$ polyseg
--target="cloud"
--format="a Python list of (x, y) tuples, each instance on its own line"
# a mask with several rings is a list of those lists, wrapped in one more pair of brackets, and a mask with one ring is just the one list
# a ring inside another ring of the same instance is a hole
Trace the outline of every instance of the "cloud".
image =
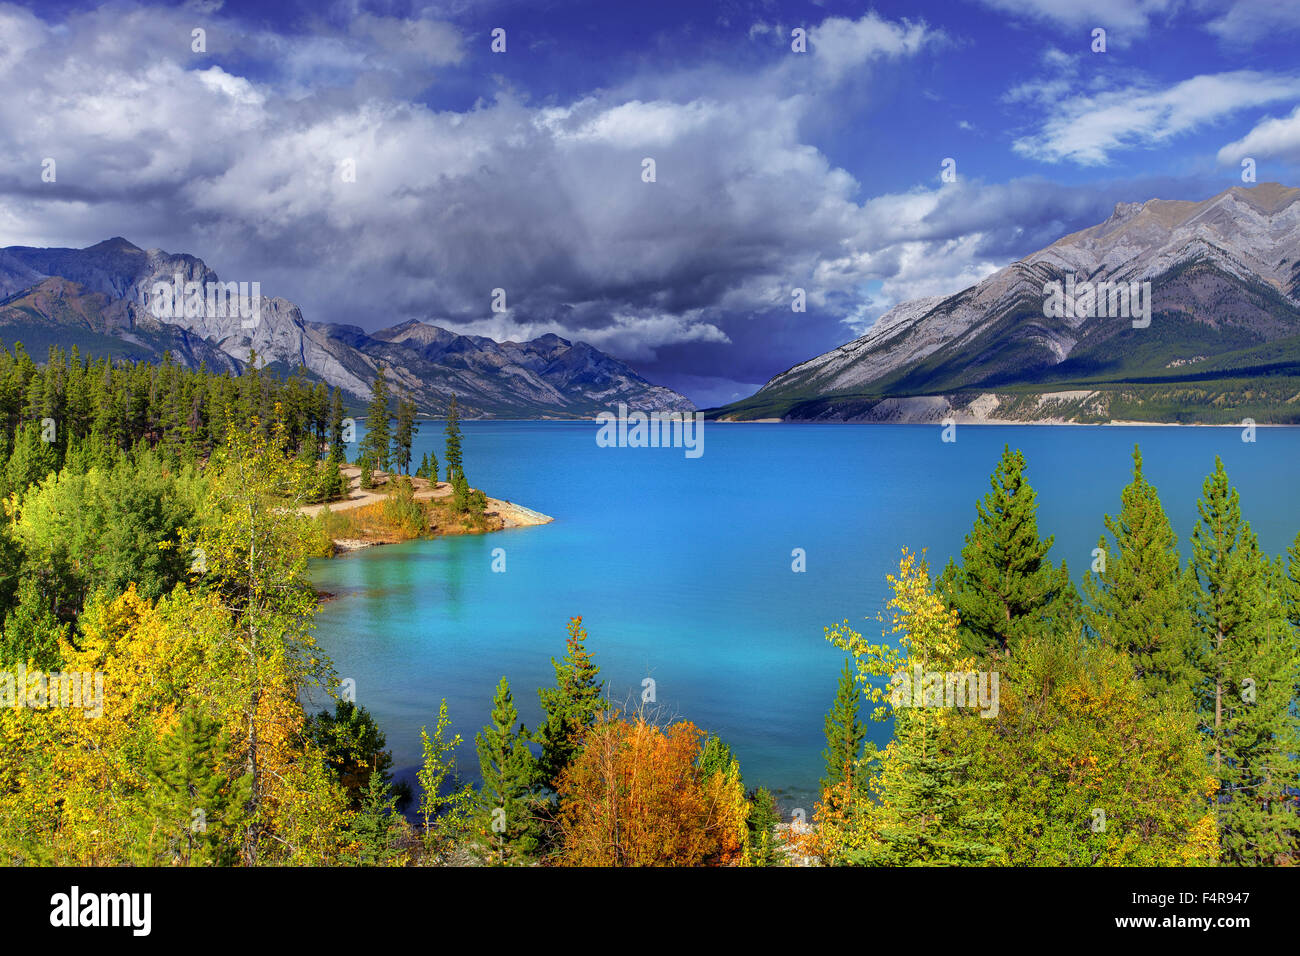
[(372, 48), (366, 57), (367, 66), (393, 70), (406, 70), (424, 67), (457, 64), (464, 59), (463, 38), (457, 30), (448, 23), (424, 19), (407, 19), (362, 13), (350, 19), (349, 34)]
[[(361, 15), (342, 27), (299, 36), (270, 33), (213, 12), (203, 17), (210, 46), (205, 56), (189, 50), (194, 13), (138, 7), (75, 14), (53, 27), (16, 8), (0, 7), (12, 38), (0, 51), (0, 85), (12, 93), (0, 103), (0, 138), (21, 161), (0, 187), (8, 202), (9, 242), (82, 244), (120, 233), (140, 243), (199, 254), (227, 278), (246, 278), (299, 303), (308, 318), (377, 327), (414, 317), (497, 336), (553, 331), (650, 362), (680, 346), (736, 347), (733, 334), (756, 340), (759, 330), (737, 318), (788, 303), (791, 285), (811, 282), (820, 261), (873, 242), (854, 179), (801, 139), (798, 128), (816, 105), (808, 95), (863, 73), (871, 64), (914, 56), (941, 36), (922, 24), (866, 16), (828, 19), (810, 28), (811, 73), (790, 53), (741, 76), (713, 67), (535, 106), (505, 89), (465, 110), (434, 110), (407, 96), (422, 68), (456, 68), (465, 60), (460, 34), (445, 23)], [(860, 276), (825, 273), (815, 294), (825, 303), (852, 296)], [(503, 319), (488, 309), (493, 288), (506, 289), (511, 312)], [(57, 183), (39, 182), (41, 156), (59, 159)], [(641, 180), (646, 156), (657, 162), (656, 182)], [(394, 75), (376, 86), (375, 71)]]
[(856, 20), (832, 16), (809, 30), (809, 47), (820, 70), (833, 82), (877, 59), (913, 56), (927, 45), (940, 41), (942, 36), (922, 22), (887, 21), (872, 11)]
[[(963, 289), (1020, 254), (1105, 217), (1115, 200), (1146, 197), (1129, 184), (1066, 188), (1034, 179), (995, 185), (966, 181), (864, 197), (863, 184), (806, 140), (802, 130), (876, 75), (945, 44), (945, 36), (924, 24), (866, 16), (812, 24), (807, 58), (783, 50), (743, 70), (714, 62), (542, 102), (498, 85), (468, 108), (440, 110), (411, 95), (444, 74), (473, 68), (459, 32), (445, 24), (371, 16), (299, 36), (266, 32), (215, 11), (205, 15), (209, 54), (190, 53), (193, 12), (131, 7), (74, 14), (54, 27), (17, 8), (0, 5), (0, 142), (8, 159), (0, 179), (2, 244), (86, 245), (112, 235), (202, 257), (226, 279), (254, 281), (302, 306), (306, 318), (376, 328), (414, 318), (497, 338), (525, 338), (552, 331), (630, 359), (651, 379), (713, 397), (765, 378), (860, 331), (898, 300)], [(40, 159), (58, 157), (58, 182), (40, 182)], [(808, 313), (791, 312), (791, 290), (807, 290)], [(496, 288), (506, 290), (508, 313), (490, 311)], [(642, 181), (642, 160), (655, 159), (656, 182)]]
[(1224, 166), (1238, 166), (1243, 158), (1250, 157), (1258, 160), (1262, 158), (1274, 158), (1300, 163), (1300, 105), (1289, 116), (1265, 119), (1257, 125), (1243, 138), (1224, 146), (1217, 154), (1218, 162)]
[(1108, 30), (1108, 43), (1113, 39), (1121, 45), (1133, 36), (1145, 34), (1153, 21), (1160, 19), (1172, 12), (1179, 6), (1178, 0), (979, 0), (983, 5), (1014, 18), (1049, 24), (1063, 30), (1099, 27)]
[(1160, 89), (1144, 85), (1075, 93), (1057, 98), (1060, 80), (1045, 80), (1041, 86), (1024, 85), (1009, 92), (1008, 101), (1033, 101), (1042, 111), (1037, 131), (1014, 141), (1013, 149), (1022, 155), (1046, 162), (1067, 161), (1086, 166), (1107, 164), (1113, 152), (1160, 144), (1248, 109), (1300, 97), (1300, 78), (1245, 70), (1194, 77)]
[(1300, 28), (1300, 19), (1294, 5), (1276, 0), (1232, 0), (1221, 13), (1207, 23), (1204, 28), (1230, 45), (1243, 45), (1266, 39), (1295, 34)]

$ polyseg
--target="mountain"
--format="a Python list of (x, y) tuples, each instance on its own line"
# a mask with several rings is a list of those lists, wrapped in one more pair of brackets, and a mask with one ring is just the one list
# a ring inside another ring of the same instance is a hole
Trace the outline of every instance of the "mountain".
[(455, 391), (459, 401), (471, 406), (503, 409), (502, 415), (519, 414), (529, 409), (542, 409), (547, 415), (590, 417), (621, 402), (643, 411), (694, 410), (692, 402), (666, 387), (652, 385), (623, 363), (582, 342), (574, 343), (550, 333), (525, 343), (499, 342), (484, 336), (463, 336), (424, 322), (412, 320), (367, 336), (354, 328), (348, 333), (361, 353), (405, 370), (398, 378), (403, 387), (425, 389), (445, 398)]
[(35, 285), (0, 300), (0, 335), (8, 345), (19, 341), (37, 360), (43, 357), (51, 345), (69, 349), (74, 344), (84, 353), (134, 361), (159, 359), (169, 351), (177, 362), (194, 368), (205, 362), (212, 371), (238, 373), (242, 364), (203, 338), (180, 327), (167, 325), (123, 299), (114, 299), (101, 292), (86, 292), (83, 286), (62, 277), (38, 277)]
[(158, 360), (168, 351), (179, 364), (238, 373), (255, 353), (258, 364), (286, 374), (303, 367), (310, 375), (365, 401), (377, 369), (383, 365), (395, 390), (412, 398), (423, 412), (440, 413), (455, 392), (465, 415), (472, 417), (590, 417), (621, 402), (640, 410), (694, 410), (689, 400), (667, 388), (650, 384), (624, 363), (588, 345), (548, 334), (527, 343), (499, 342), (483, 336), (464, 336), (415, 319), (371, 334), (358, 327), (307, 322), (298, 307), (284, 298), (261, 296), (258, 321), (246, 323), (242, 316), (198, 310), (201, 314), (158, 317), (152, 297), (156, 283), (172, 284), (174, 275), (203, 286), (221, 279), (196, 256), (141, 249), (119, 236), (83, 249), (12, 247), (0, 249), (0, 337), (8, 344), (19, 341), (39, 359), (50, 345), (131, 360)]
[[(774, 376), (754, 396), (710, 413), (719, 418), (843, 421), (921, 421), (990, 419), (1099, 421), (1120, 418), (1233, 421), (1253, 411), (1257, 420), (1300, 422), (1300, 189), (1270, 183), (1229, 189), (1203, 202), (1159, 200), (1118, 204), (1107, 221), (1067, 236), (958, 293), (906, 302), (885, 313), (862, 337)], [(1085, 307), (1052, 318), (1044, 314), (1048, 283), (1123, 283), (1128, 290), (1150, 283), (1149, 324), (1142, 328), (1129, 318), (1093, 314)]]

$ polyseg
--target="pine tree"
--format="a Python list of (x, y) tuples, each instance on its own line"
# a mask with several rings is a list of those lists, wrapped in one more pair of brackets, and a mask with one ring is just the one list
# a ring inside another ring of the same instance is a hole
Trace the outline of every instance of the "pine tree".
[(3, 620), (3, 635), (0, 639), (0, 664), (25, 664), (42, 671), (55, 669), (61, 660), (59, 641), (67, 635), (70, 626), (60, 623), (51, 606), (51, 597), (42, 587), (37, 575), (28, 574), (19, 582), (14, 598), (14, 605)]
[(822, 793), (835, 790), (846, 782), (851, 790), (855, 783), (853, 779), (857, 761), (862, 757), (863, 745), (867, 735), (866, 726), (859, 721), (861, 694), (857, 681), (856, 670), (851, 659), (847, 657), (840, 677), (835, 699), (824, 721), (824, 729), (827, 746), (823, 753), (826, 775), (820, 782)]
[(337, 456), (337, 449), (331, 445), (329, 456), (321, 467), (320, 471), (316, 501), (331, 501), (343, 496), (346, 489), (346, 483), (341, 470), (341, 460)]
[(426, 452), (422, 458), (421, 464), (416, 472), (416, 476), (424, 478), (430, 481), (431, 485), (436, 486), (439, 479), (439, 464), (435, 454), (432, 452)]
[(997, 819), (985, 809), (981, 797), (992, 791), (992, 786), (973, 780), (969, 772), (972, 758), (947, 753), (942, 746), (941, 729), (934, 713), (920, 708), (897, 711), (893, 738), (882, 755), (878, 785), (887, 796), (877, 818), (878, 842), (848, 855), (849, 862), (860, 865), (986, 865), (1001, 856), (996, 840)]
[(748, 797), (751, 807), (747, 821), (751, 851), (751, 863), (755, 866), (771, 866), (777, 863), (776, 841), (777, 837), (777, 827), (781, 820), (776, 805), (775, 799), (768, 789), (760, 787), (750, 793)]
[(1293, 628), (1300, 630), (1300, 533), (1298, 533), (1287, 553), (1288, 560), (1286, 574), (1283, 584), (1288, 617)]
[(479, 797), (481, 828), (494, 863), (505, 865), (527, 863), (539, 847), (538, 833), (537, 802), (534, 796), (537, 777), (536, 760), (528, 745), (529, 733), (520, 722), (507, 679), (503, 676), (494, 694), (490, 722), (475, 737), (482, 781)]
[(396, 470), (403, 474), (408, 473), (414, 437), (418, 430), (415, 420), (416, 407), (414, 402), (404, 398), (398, 401), (396, 427), (393, 437), (393, 446), (392, 457)]
[(482, 516), (486, 509), (486, 496), (481, 490), (471, 489), (463, 471), (457, 470), (451, 482), (453, 490), (452, 503), (452, 510), (459, 514), (467, 514), (473, 516)]
[(459, 421), (459, 414), (457, 398), (453, 393), (448, 410), (445, 428), (445, 437), (447, 469), (447, 481), (454, 484), (456, 478), (462, 471), (462, 436)]
[(602, 699), (603, 683), (599, 678), (599, 669), (585, 645), (587, 635), (580, 616), (569, 620), (565, 654), (561, 661), (552, 660), (555, 676), (555, 686), (538, 690), (543, 718), (533, 738), (541, 746), (538, 767), (540, 785), (553, 791), (559, 776), (580, 749), (583, 735), (593, 727), (605, 708)]
[(376, 467), (376, 463), (372, 452), (367, 449), (361, 453), (356, 463), (360, 470), (359, 485), (361, 489), (369, 490), (375, 487), (375, 480), (374, 475)]
[(388, 472), (390, 451), (389, 409), (389, 392), (383, 367), (381, 365), (377, 370), (372, 389), (372, 398), (368, 408), (366, 422), (365, 450), (369, 452), (373, 467), (380, 471)]
[(218, 723), (192, 705), (182, 712), (180, 722), (160, 743), (160, 749), (149, 758), (145, 771), (149, 784), (146, 794), (148, 833), (144, 843), (152, 862), (176, 862), (182, 865), (231, 865), (238, 859), (237, 819), (249, 789), (246, 775), (228, 783), (223, 766), (229, 758), (229, 742)]
[[(870, 865), (983, 865), (1002, 855), (996, 844), (997, 816), (988, 809), (987, 800), (995, 786), (976, 780), (971, 772), (972, 756), (953, 752), (946, 744), (945, 729), (951, 721), (980, 720), (951, 709), (909, 706), (904, 704), (893, 708), (893, 735), (886, 749), (872, 756), (875, 770), (869, 787), (882, 797), (878, 804), (867, 795), (840, 785), (841, 798), (819, 808), (819, 817), (848, 821), (841, 856), (850, 863)], [(888, 576), (894, 594), (888, 605), (891, 611), (889, 634), (899, 636), (899, 648), (867, 644), (857, 633), (840, 628), (827, 630), (828, 639), (851, 652), (858, 672), (865, 677), (897, 668), (909, 673), (915, 665), (925, 672), (950, 668), (967, 670), (970, 659), (962, 657), (956, 614), (933, 589), (926, 562), (905, 551), (897, 575)]]
[(1215, 804), (1223, 863), (1241, 865), (1266, 865), (1293, 862), (1297, 852), (1297, 819), (1288, 788), (1296, 788), (1298, 744), (1293, 699), (1300, 665), (1294, 631), (1285, 617), (1283, 575), (1258, 549), (1256, 537), (1241, 515), (1238, 491), (1230, 487), (1222, 461), (1216, 456), (1215, 472), (1206, 479), (1198, 506), (1199, 518), (1192, 535), (1192, 568), (1197, 588), (1194, 616), (1199, 641), (1194, 655), (1199, 721), (1208, 749), (1211, 771), (1220, 783)]
[(330, 415), (330, 457), (340, 462), (346, 460), (346, 451), (343, 436), (343, 410), (341, 394), (341, 388), (332, 388)]
[(963, 563), (960, 568), (950, 563), (940, 580), (940, 591), (948, 596), (960, 615), (959, 632), (963, 651), (979, 659), (992, 652), (1008, 653), (1025, 636), (1073, 625), (1079, 601), (1064, 562), (1058, 570), (1046, 557), (1054, 538), (1039, 539), (1036, 517), (1036, 493), (1024, 478), (1025, 462), (1020, 450), (1012, 453), (1007, 445), (990, 480), (992, 489), (977, 506), (977, 519), (961, 552)]
[(360, 807), (370, 779), (376, 772), (391, 789), (393, 758), (387, 746), (386, 736), (366, 707), (347, 700), (337, 700), (334, 713), (323, 711), (305, 721), (303, 735), (315, 743), (347, 792), (354, 810)]
[(697, 761), (701, 779), (706, 781), (715, 774), (727, 772), (733, 763), (737, 762), (733, 752), (729, 745), (715, 734), (707, 734)]
[(1141, 451), (1135, 445), (1133, 481), (1122, 490), (1120, 515), (1104, 517), (1105, 526), (1114, 538), (1114, 549), (1103, 536), (1098, 545), (1101, 555), (1093, 564), (1100, 569), (1085, 578), (1084, 589), (1091, 605), (1084, 612), (1089, 627), (1102, 642), (1130, 656), (1136, 675), (1153, 697), (1169, 695), (1190, 705), (1190, 675), (1187, 668), (1191, 637), (1188, 580), (1181, 569), (1176, 537), (1155, 490), (1142, 473)]
[(357, 845), (361, 864), (369, 866), (402, 865), (405, 855), (394, 843), (398, 832), (397, 813), (397, 797), (393, 794), (392, 787), (380, 774), (371, 774), (362, 795), (360, 807), (351, 822), (350, 829)]

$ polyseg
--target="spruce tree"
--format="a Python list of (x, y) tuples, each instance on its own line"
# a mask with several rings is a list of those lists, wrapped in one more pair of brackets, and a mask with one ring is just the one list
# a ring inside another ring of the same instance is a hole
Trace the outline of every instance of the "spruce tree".
[(781, 821), (774, 797), (768, 789), (760, 787), (749, 793), (750, 810), (747, 822), (750, 837), (751, 861), (753, 866), (771, 866), (777, 863), (777, 827)]
[(149, 785), (145, 793), (148, 829), (144, 844), (152, 862), (174, 862), (184, 865), (231, 865), (238, 859), (237, 821), (250, 787), (247, 775), (228, 782), (223, 766), (228, 760), (230, 744), (217, 722), (192, 705), (183, 711), (178, 725), (161, 740), (159, 750), (148, 758), (144, 772)]
[(487, 502), (485, 493), (477, 489), (472, 490), (462, 470), (457, 470), (451, 483), (453, 488), (452, 509), (455, 513), (479, 517), (485, 513)]
[(403, 474), (409, 473), (409, 465), (411, 460), (413, 439), (418, 429), (415, 420), (416, 405), (411, 401), (405, 398), (398, 401), (396, 427), (392, 441), (393, 445), (392, 456), (396, 471)]
[(346, 451), (343, 439), (343, 410), (341, 394), (341, 389), (335, 387), (332, 391), (330, 416), (330, 456), (341, 462), (346, 459)]
[(41, 422), (33, 421), (21, 425), (14, 434), (10, 455), (6, 468), (6, 486), (11, 491), (23, 490), (31, 483), (42, 480), (59, 469), (60, 463), (52, 444), (41, 440)]
[(1222, 461), (1216, 456), (1215, 472), (1206, 479), (1198, 506), (1199, 518), (1192, 535), (1192, 568), (1196, 585), (1194, 617), (1198, 640), (1194, 655), (1199, 723), (1207, 745), (1211, 772), (1220, 782), (1214, 804), (1220, 835), (1221, 860), (1226, 864), (1265, 865), (1294, 861), (1297, 850), (1297, 818), (1292, 803), (1297, 780), (1297, 729), (1293, 701), (1299, 662), (1294, 631), (1285, 615), (1283, 574), (1258, 549), (1256, 537), (1241, 515), (1238, 491), (1230, 487)]
[(977, 506), (977, 518), (961, 552), (963, 563), (960, 569), (950, 562), (938, 585), (959, 613), (961, 647), (967, 654), (980, 658), (992, 652), (1010, 653), (1018, 642), (1030, 634), (1050, 632), (1073, 626), (1079, 601), (1064, 562), (1058, 570), (1046, 556), (1053, 543), (1053, 537), (1039, 538), (1036, 516), (1036, 494), (1024, 477), (1025, 461), (1019, 449), (1013, 454), (1007, 445), (990, 480), (991, 490)]
[(361, 489), (369, 490), (375, 487), (374, 473), (376, 468), (376, 463), (372, 452), (367, 449), (361, 453), (356, 463), (360, 470), (360, 480), (359, 484)]
[(344, 495), (347, 484), (341, 471), (343, 460), (339, 447), (331, 443), (329, 453), (320, 471), (317, 500), (324, 501), (331, 501)]
[(436, 456), (433, 452), (426, 452), (422, 457), (421, 463), (416, 472), (416, 476), (424, 478), (430, 481), (431, 485), (436, 486), (439, 479), (439, 465)]
[[(889, 690), (870, 683), (862, 694), (873, 703), (872, 720), (893, 716), (892, 738), (884, 750), (871, 753), (870, 778), (854, 788), (842, 784), (817, 809), (818, 824), (829, 832), (832, 860), (869, 865), (950, 865), (987, 863), (1003, 853), (997, 845), (998, 815), (988, 806), (998, 784), (978, 780), (979, 755), (961, 752), (954, 744), (970, 734), (953, 733), (958, 725), (984, 722), (963, 709), (911, 706), (908, 694), (896, 701)], [(881, 619), (888, 635), (898, 635), (898, 644), (870, 644), (846, 625), (826, 630), (828, 640), (851, 653), (859, 675), (869, 680), (919, 668), (923, 673), (969, 668), (969, 659), (962, 656), (957, 615), (932, 585), (926, 562), (905, 551), (897, 575), (888, 576), (893, 594)], [(882, 703), (889, 697), (892, 709)]]
[(317, 382), (311, 393), (311, 410), (312, 432), (316, 446), (319, 450), (326, 442), (331, 423), (331, 409), (328, 391), (325, 382)]
[(404, 855), (395, 843), (398, 832), (397, 815), (397, 797), (393, 792), (392, 786), (379, 774), (371, 774), (361, 797), (360, 807), (350, 823), (349, 829), (357, 845), (361, 864), (368, 866), (401, 865)]
[(60, 622), (51, 607), (52, 597), (43, 587), (38, 575), (28, 574), (21, 579), (14, 595), (14, 604), (3, 619), (3, 635), (0, 639), (0, 665), (25, 664), (42, 671), (56, 669), (61, 660), (60, 641), (69, 632), (69, 626)]
[(893, 738), (881, 757), (878, 785), (887, 798), (876, 813), (878, 840), (848, 854), (849, 861), (858, 865), (987, 865), (1003, 855), (997, 844), (998, 821), (989, 801), (998, 785), (980, 781), (971, 773), (972, 758), (946, 750), (938, 714), (924, 708), (895, 709)]
[(708, 734), (701, 748), (697, 763), (701, 780), (706, 781), (717, 773), (727, 773), (733, 765), (738, 763), (730, 746), (718, 736), (714, 734)]
[(820, 782), (822, 792), (833, 791), (847, 781), (852, 790), (855, 765), (861, 756), (867, 733), (866, 726), (858, 720), (862, 695), (857, 682), (856, 671), (851, 658), (846, 658), (839, 680), (834, 701), (824, 720), (824, 730), (827, 747), (823, 752), (826, 774)]
[(1287, 553), (1288, 560), (1283, 585), (1288, 618), (1293, 628), (1300, 630), (1300, 533), (1298, 533)]
[(389, 392), (383, 367), (381, 365), (377, 370), (372, 389), (372, 398), (368, 408), (366, 421), (367, 433), (365, 439), (365, 449), (369, 452), (375, 468), (386, 473), (389, 467), (390, 448), (389, 411)]
[(1122, 490), (1120, 515), (1104, 517), (1105, 527), (1115, 539), (1113, 548), (1104, 535), (1099, 542), (1099, 571), (1088, 573), (1083, 587), (1091, 605), (1085, 609), (1085, 621), (1099, 640), (1129, 656), (1136, 675), (1151, 696), (1170, 696), (1190, 706), (1190, 678), (1188, 660), (1192, 632), (1187, 579), (1181, 567), (1175, 535), (1154, 488), (1143, 475), (1140, 449), (1134, 446), (1133, 481)]
[(502, 865), (528, 863), (539, 847), (536, 789), (537, 773), (536, 759), (529, 747), (529, 732), (519, 721), (507, 678), (502, 677), (494, 695), (489, 724), (475, 736), (482, 781), (479, 798), (481, 828), (493, 862)]
[(603, 683), (599, 678), (599, 669), (585, 645), (587, 635), (580, 616), (569, 620), (565, 654), (560, 662), (552, 658), (556, 686), (538, 690), (543, 716), (533, 738), (541, 747), (538, 763), (538, 782), (545, 788), (555, 790), (559, 775), (570, 763), (581, 747), (583, 735), (593, 726), (605, 709), (602, 699)]
[[(313, 741), (347, 792), (354, 810), (360, 807), (371, 776), (377, 772), (387, 786), (392, 789), (392, 756), (387, 746), (386, 735), (365, 707), (346, 700), (337, 700), (333, 714), (325, 710), (306, 720), (302, 731), (304, 736)], [(403, 784), (393, 789), (399, 802), (410, 793)]]
[(445, 438), (447, 469), (447, 481), (454, 484), (457, 476), (462, 472), (462, 437), (459, 421), (459, 414), (457, 398), (453, 393), (448, 409), (445, 428)]

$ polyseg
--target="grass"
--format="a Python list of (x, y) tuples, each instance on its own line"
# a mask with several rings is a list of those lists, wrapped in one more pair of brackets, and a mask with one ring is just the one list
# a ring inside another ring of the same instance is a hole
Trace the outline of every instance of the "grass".
[(445, 534), (474, 534), (494, 530), (494, 524), (482, 515), (454, 512), (450, 496), (431, 500), (415, 498), (409, 481), (399, 478), (395, 487), (381, 500), (359, 507), (335, 511), (327, 505), (312, 519), (319, 538), (313, 544), (313, 555), (332, 555), (334, 540), (359, 540), (380, 543), (394, 543)]

